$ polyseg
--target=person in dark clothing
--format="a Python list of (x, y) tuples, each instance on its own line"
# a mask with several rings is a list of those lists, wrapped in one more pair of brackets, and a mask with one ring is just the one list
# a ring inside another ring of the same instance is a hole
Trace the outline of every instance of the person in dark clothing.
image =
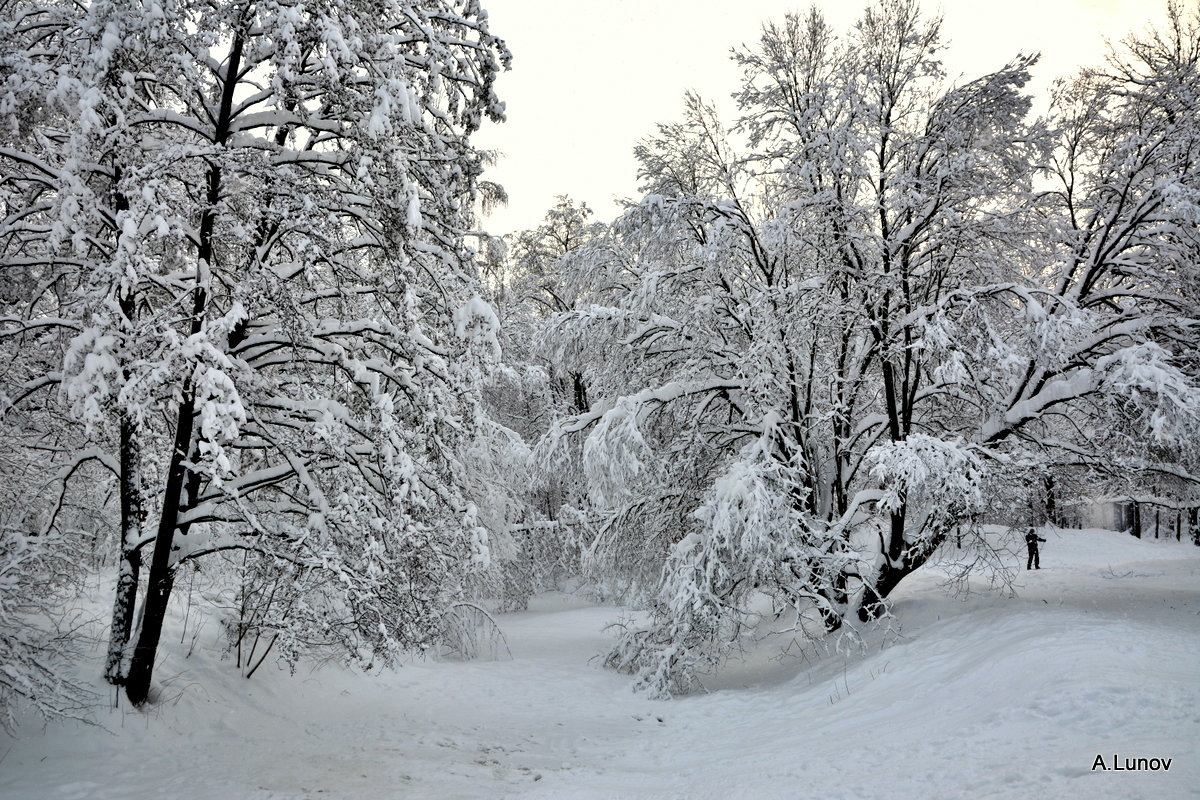
[(1027, 545), (1028, 551), (1027, 570), (1032, 569), (1040, 569), (1039, 542), (1047, 542), (1044, 538), (1039, 537), (1033, 527), (1029, 527), (1025, 539)]

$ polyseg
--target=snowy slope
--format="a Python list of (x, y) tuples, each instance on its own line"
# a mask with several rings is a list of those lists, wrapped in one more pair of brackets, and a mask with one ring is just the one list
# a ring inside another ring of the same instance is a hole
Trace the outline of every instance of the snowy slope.
[[(420, 663), (374, 678), (331, 669), (290, 675), (265, 668), (247, 682), (216, 656), (176, 649), (160, 669), (165, 700), (145, 715), (122, 708), (97, 715), (107, 730), (57, 724), (0, 745), (0, 797), (9, 798), (614, 798), (1192, 798), (1200, 776), (1200, 547), (1099, 531), (1050, 531), (1040, 572), (1017, 573), (1017, 597), (983, 591), (956, 597), (945, 592), (943, 570), (932, 566), (911, 577), (896, 594), (899, 632), (868, 631), (863, 648), (778, 660), (757, 652), (711, 679), (710, 693), (666, 702), (650, 702), (629, 691), (629, 680), (588, 662), (610, 639), (602, 628), (621, 614), (618, 609), (585, 607), (561, 595), (536, 598), (531, 611), (501, 617), (515, 659), (489, 663)], [(1091, 771), (1098, 753), (1111, 765), (1113, 756), (1172, 758), (1169, 772)]]

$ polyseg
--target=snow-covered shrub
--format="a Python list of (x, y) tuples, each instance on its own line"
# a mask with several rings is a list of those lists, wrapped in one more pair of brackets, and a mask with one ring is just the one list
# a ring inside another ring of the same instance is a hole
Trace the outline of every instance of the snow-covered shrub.
[[(750, 608), (753, 595), (766, 595), (797, 614), (787, 623), (794, 632), (805, 633), (803, 615), (813, 613), (815, 623), (837, 612), (828, 589), (848, 564), (845, 540), (803, 513), (803, 473), (775, 459), (775, 431), (771, 432), (745, 448), (717, 479), (689, 520), (688, 533), (674, 545), (665, 565), (661, 586), (651, 604), (652, 620), (649, 628), (628, 630), (607, 658), (608, 665), (637, 673), (637, 685), (659, 698), (690, 689), (701, 675), (717, 666), (749, 634), (762, 635), (757, 614)], [(823, 633), (824, 623), (814, 627)]]
[(75, 628), (81, 622), (65, 615), (71, 599), (78, 595), (78, 581), (83, 565), (79, 561), (79, 542), (71, 533), (40, 533), (14, 523), (9, 513), (0, 513), (0, 653), (0, 726), (11, 732), (18, 724), (24, 712), (30, 710), (44, 718), (65, 717), (86, 720), (97, 697), (72, 677), (72, 663), (80, 658), (83, 642)]

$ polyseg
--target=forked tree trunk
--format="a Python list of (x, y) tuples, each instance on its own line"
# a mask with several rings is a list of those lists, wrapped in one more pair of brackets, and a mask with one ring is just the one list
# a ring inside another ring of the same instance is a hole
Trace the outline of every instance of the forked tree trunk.
[(944, 541), (946, 537), (945, 530), (932, 536), (919, 547), (904, 547), (905, 511), (903, 507), (891, 515), (889, 536), (882, 565), (874, 581), (866, 585), (858, 613), (860, 620), (864, 622), (881, 617), (886, 609), (885, 600), (904, 578), (922, 566)]

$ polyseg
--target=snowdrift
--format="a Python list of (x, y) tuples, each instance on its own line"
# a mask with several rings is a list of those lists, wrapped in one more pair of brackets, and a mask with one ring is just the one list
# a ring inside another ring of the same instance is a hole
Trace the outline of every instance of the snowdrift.
[[(622, 609), (589, 607), (568, 596), (536, 597), (530, 611), (500, 617), (514, 658), (491, 662), (417, 662), (395, 672), (366, 676), (331, 667), (289, 673), (267, 666), (247, 682), (211, 646), (217, 625), (200, 629), (196, 648), (176, 630), (173, 648), (160, 668), (159, 703), (145, 714), (121, 706), (97, 712), (100, 728), (56, 723), (43, 730), (28, 726), (0, 750), (0, 798), (220, 799), (347, 798), (999, 798), (1068, 797), (1173, 800), (1193, 797), (1200, 778), (1200, 550), (1185, 542), (1141, 540), (1108, 531), (1047, 531), (1041, 571), (1016, 573), (1015, 597), (999, 590), (950, 595), (943, 585), (951, 567), (935, 562), (911, 577), (897, 592), (893, 628), (864, 630), (862, 646), (805, 651), (804, 657), (776, 657), (779, 642), (770, 642), (707, 681), (709, 692), (659, 703), (631, 693), (627, 677), (600, 670), (594, 658), (612, 638), (603, 628), (623, 614)], [(1114, 770), (1125, 758), (1172, 759), (1168, 769)], [(102, 647), (87, 668), (99, 674)]]

